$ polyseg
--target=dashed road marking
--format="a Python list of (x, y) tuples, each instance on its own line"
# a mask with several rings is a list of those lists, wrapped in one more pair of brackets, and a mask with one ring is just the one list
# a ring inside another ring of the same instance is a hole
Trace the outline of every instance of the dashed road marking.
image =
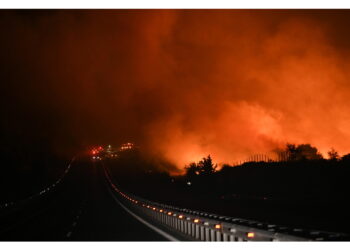
[(67, 236), (68, 239), (71, 235), (73, 233), (71, 232), (72, 231), (68, 232), (66, 236)]

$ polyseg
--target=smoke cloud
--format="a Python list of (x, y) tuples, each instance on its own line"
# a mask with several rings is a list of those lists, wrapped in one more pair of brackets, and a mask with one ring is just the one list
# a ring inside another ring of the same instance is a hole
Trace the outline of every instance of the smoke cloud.
[(1, 46), (4, 90), (2, 108), (6, 114), (2, 129), (8, 134), (15, 133), (14, 124), (25, 134), (30, 134), (34, 131), (45, 131), (40, 138), (47, 138), (54, 147), (60, 149), (75, 145), (118, 143), (132, 140), (152, 155), (163, 157), (180, 168), (192, 161), (197, 161), (209, 154), (219, 163), (231, 163), (257, 153), (267, 153), (288, 143), (309, 143), (315, 146), (324, 154), (333, 146), (341, 154), (350, 152), (350, 115), (349, 56), (350, 40), (347, 30), (350, 19), (350, 11), (330, 10), (148, 10), (71, 11), (0, 11), (2, 37)]

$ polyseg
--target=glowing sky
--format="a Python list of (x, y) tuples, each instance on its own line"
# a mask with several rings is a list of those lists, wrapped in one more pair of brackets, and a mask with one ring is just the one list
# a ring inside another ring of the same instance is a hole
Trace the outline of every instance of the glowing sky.
[(67, 148), (73, 145), (112, 144), (133, 141), (152, 154), (163, 157), (181, 167), (210, 153), (216, 162), (232, 162), (243, 159), (254, 153), (266, 153), (289, 142), (294, 143), (310, 143), (315, 146), (324, 154), (333, 146), (341, 154), (350, 152), (350, 77), (349, 63), (350, 39), (348, 29), (350, 22), (350, 12), (345, 10), (261, 10), (140, 10), (92, 11), (0, 11), (2, 86), (2, 109), (4, 116), (2, 124), (2, 133), (20, 138), (25, 134), (31, 134), (28, 140), (38, 137), (47, 140), (56, 148)]

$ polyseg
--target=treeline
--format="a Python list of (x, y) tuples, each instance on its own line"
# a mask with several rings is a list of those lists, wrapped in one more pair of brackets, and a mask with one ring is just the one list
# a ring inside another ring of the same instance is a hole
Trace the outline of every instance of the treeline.
[(184, 175), (172, 176), (156, 167), (152, 162), (142, 160), (139, 156), (132, 152), (117, 159), (109, 160), (105, 162), (122, 188), (144, 198), (172, 205), (221, 214), (291, 225), (292, 224), (333, 231), (349, 231), (347, 223), (344, 219), (350, 208), (348, 200), (350, 169), (350, 159), (347, 155), (342, 157), (330, 150), (333, 156), (328, 159), (319, 156), (318, 150), (308, 144), (304, 145), (287, 146), (283, 150), (288, 157), (282, 161), (273, 161), (247, 162), (239, 166), (227, 165), (219, 168), (212, 158), (208, 156), (197, 162), (186, 165)]
[[(350, 154), (346, 154), (341, 157), (337, 151), (333, 147), (327, 153), (329, 159), (325, 159), (315, 146), (314, 147), (309, 144), (301, 144), (299, 145), (287, 143), (285, 149), (276, 149), (275, 152), (278, 155), (277, 160), (273, 160), (267, 157), (268, 160), (263, 160), (264, 158), (260, 157), (260, 161), (252, 157), (253, 160), (242, 163), (240, 166), (296, 166), (301, 164), (304, 165), (315, 165), (344, 166), (350, 165)], [(210, 155), (205, 157), (197, 163), (193, 162), (186, 166), (185, 167), (185, 176), (189, 178), (193, 178), (197, 176), (206, 176), (211, 175), (217, 172), (221, 172), (223, 170), (217, 170), (218, 166), (213, 164), (213, 161)], [(237, 167), (237, 165), (224, 164), (222, 169), (226, 170), (231, 167)], [(269, 163), (267, 164), (255, 164), (260, 162), (261, 163)], [(275, 164), (276, 162), (281, 164)]]
[(237, 166), (226, 164), (219, 168), (214, 162), (210, 155), (197, 162), (193, 162), (186, 166), (184, 174), (172, 177), (165, 169), (159, 166), (166, 164), (165, 162), (157, 162), (153, 159), (146, 158), (138, 151), (126, 151), (115, 159), (105, 160), (114, 174), (122, 185), (128, 189), (132, 189), (136, 192), (146, 194), (172, 190), (173, 193), (185, 191), (189, 194), (198, 195), (209, 195), (226, 199), (243, 198), (249, 199), (302, 200), (322, 200), (326, 201), (340, 199), (348, 194), (349, 188), (348, 179), (350, 175), (350, 154), (341, 157), (333, 148), (328, 153), (329, 159), (324, 159), (317, 149), (309, 144), (288, 144), (278, 153), (284, 153), (286, 157), (280, 161), (273, 161), (247, 162)]
[(286, 156), (281, 161), (255, 162), (247, 162), (237, 166), (225, 164), (219, 171), (210, 156), (204, 158), (197, 163), (191, 163), (185, 167), (185, 174), (181, 177), (184, 184), (191, 185), (193, 192), (202, 194), (209, 193), (223, 196), (228, 199), (242, 197), (256, 199), (294, 200), (325, 201), (337, 200), (342, 199), (347, 196), (350, 189), (348, 180), (350, 175), (350, 155), (348, 154), (341, 157), (333, 148), (328, 153), (328, 159), (324, 159), (317, 149), (309, 144), (293, 145), (295, 144), (287, 144), (285, 149), (278, 151)]
[[(323, 155), (319, 152), (317, 148), (312, 146), (309, 144), (302, 144), (298, 145), (294, 144), (291, 144), (287, 143), (285, 149), (276, 149), (275, 151), (278, 156), (279, 161), (290, 161), (311, 160), (315, 160), (324, 159)], [(343, 155), (341, 158), (339, 154), (334, 148), (331, 148), (327, 153), (328, 159), (331, 160), (345, 160), (350, 159), (350, 154)]]

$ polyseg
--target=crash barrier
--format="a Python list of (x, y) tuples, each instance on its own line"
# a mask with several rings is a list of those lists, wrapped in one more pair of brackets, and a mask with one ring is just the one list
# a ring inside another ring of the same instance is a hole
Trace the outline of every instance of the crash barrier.
[(273, 224), (264, 223), (250, 220), (219, 215), (210, 213), (172, 206), (151, 201), (141, 198), (121, 190), (115, 185), (111, 178), (110, 174), (105, 166), (103, 166), (106, 178), (111, 189), (120, 201), (138, 214), (154, 224), (169, 229), (169, 232), (182, 235), (185, 239), (197, 241), (335, 241), (350, 240), (346, 234), (327, 232), (316, 230), (308, 230), (300, 228), (294, 228)]
[(16, 201), (12, 201), (1, 204), (0, 205), (0, 209), (10, 209), (10, 208), (19, 206), (27, 203), (28, 202), (40, 197), (48, 193), (49, 192), (54, 190), (56, 186), (60, 184), (65, 177), (67, 175), (71, 168), (71, 164), (75, 161), (75, 157), (74, 156), (61, 176), (53, 183), (47, 187), (36, 193), (26, 198)]

